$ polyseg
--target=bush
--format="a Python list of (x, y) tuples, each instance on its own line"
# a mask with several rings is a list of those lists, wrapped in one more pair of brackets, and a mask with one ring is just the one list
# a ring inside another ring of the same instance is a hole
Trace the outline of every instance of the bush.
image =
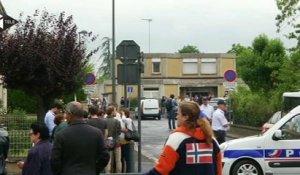
[(255, 92), (257, 93), (252, 92), (246, 87), (239, 87), (237, 92), (234, 92), (231, 97), (232, 101), (233, 114), (234, 118), (234, 123), (244, 125), (261, 127), (264, 122), (267, 121), (272, 114), (277, 111), (273, 96), (269, 97), (265, 94), (260, 92)]
[(19, 90), (8, 89), (8, 112), (11, 112), (15, 110), (16, 109), (21, 109), (28, 113), (36, 113), (37, 111), (37, 101), (36, 97), (33, 96), (28, 94), (23, 91)]

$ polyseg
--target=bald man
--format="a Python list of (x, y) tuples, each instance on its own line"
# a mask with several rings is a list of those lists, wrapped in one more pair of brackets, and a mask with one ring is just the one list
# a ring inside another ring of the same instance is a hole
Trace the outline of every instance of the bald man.
[(89, 125), (82, 119), (84, 114), (82, 105), (78, 102), (69, 102), (66, 107), (66, 117), (69, 127), (57, 134), (54, 141), (51, 159), (51, 163), (52, 169), (54, 175), (83, 175), (98, 175), (104, 168), (107, 164), (109, 160), (109, 154), (107, 149), (104, 143), (104, 139), (101, 131), (100, 130)]

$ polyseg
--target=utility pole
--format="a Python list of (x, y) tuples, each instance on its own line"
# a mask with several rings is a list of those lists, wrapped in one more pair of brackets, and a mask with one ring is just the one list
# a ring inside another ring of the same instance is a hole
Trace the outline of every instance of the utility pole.
[(148, 21), (148, 51), (150, 54), (150, 49), (151, 43), (150, 38), (151, 40), (150, 35), (150, 24), (152, 21), (152, 19), (143, 19), (141, 20)]
[(116, 90), (115, 73), (115, 0), (112, 0), (112, 56), (111, 60), (112, 66), (112, 78), (111, 76), (112, 82), (112, 100), (115, 104), (117, 102), (116, 99)]

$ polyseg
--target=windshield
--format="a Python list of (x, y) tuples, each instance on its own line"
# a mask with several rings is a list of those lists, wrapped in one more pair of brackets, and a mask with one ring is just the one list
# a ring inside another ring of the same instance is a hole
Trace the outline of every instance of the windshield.
[(300, 97), (290, 97), (284, 96), (283, 99), (283, 103), (282, 108), (283, 108), (282, 110), (285, 115), (287, 113), (297, 106), (300, 105)]

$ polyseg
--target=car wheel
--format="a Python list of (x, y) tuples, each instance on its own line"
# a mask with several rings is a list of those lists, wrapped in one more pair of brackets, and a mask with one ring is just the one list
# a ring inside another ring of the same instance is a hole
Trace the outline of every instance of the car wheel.
[(157, 119), (160, 120), (161, 120), (161, 116), (158, 116)]
[(240, 160), (242, 161), (238, 161), (234, 166), (232, 170), (232, 175), (263, 175), (262, 171), (259, 165), (255, 162), (251, 160)]

